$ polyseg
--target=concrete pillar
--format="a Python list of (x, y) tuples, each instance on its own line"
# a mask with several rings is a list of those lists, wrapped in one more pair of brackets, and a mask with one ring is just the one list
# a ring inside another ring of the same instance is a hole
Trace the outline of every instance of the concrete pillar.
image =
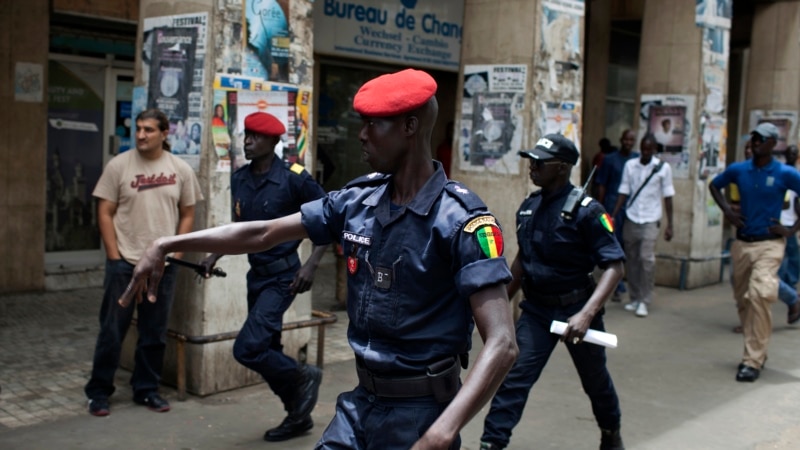
[(752, 120), (762, 118), (788, 119), (792, 122), (787, 131), (786, 141), (778, 145), (794, 144), (798, 143), (798, 132), (797, 119), (800, 108), (800, 0), (770, 3), (760, 3), (756, 5), (752, 29), (743, 121), (740, 134), (746, 134), (753, 126)]
[(0, 292), (39, 290), (44, 289), (45, 193), (46, 179), (47, 71), (49, 44), (48, 36), (50, 3), (46, 0), (9, 0), (0, 9), (0, 61), (4, 62), (0, 75), (0, 101), (5, 107), (0, 110), (0, 152), (0, 218), (0, 252), (3, 256), (0, 266)]
[[(463, 75), (465, 66), (475, 65), (521, 64), (527, 66), (527, 84), (517, 126), (523, 128), (518, 146), (523, 149), (531, 148), (543, 134), (545, 125), (544, 102), (581, 101), (583, 92), (583, 9), (569, 13), (553, 12), (555, 2), (540, 0), (466, 0), (461, 62)], [(454, 161), (452, 176), (480, 195), (503, 226), (506, 246), (505, 254), (510, 264), (517, 252), (516, 236), (514, 232), (516, 211), (522, 201), (534, 188), (528, 179), (528, 162), (517, 159), (508, 164), (507, 174), (490, 168), (471, 166), (464, 161)], [(465, 137), (457, 133), (454, 150), (461, 153)], [(458, 106), (464, 101), (464, 78), (460, 82)], [(467, 117), (461, 110), (456, 112), (456, 124), (462, 124)], [(580, 182), (580, 166), (573, 171), (572, 183)], [(544, 15), (544, 8), (552, 12), (548, 19)], [(563, 67), (556, 60), (564, 61)], [(577, 38), (573, 42), (573, 31)], [(509, 149), (515, 153), (517, 148)]]
[[(724, 168), (724, 145), (720, 145), (721, 165), (716, 158), (712, 164), (702, 163), (700, 143), (704, 137), (699, 130), (704, 129), (707, 136), (724, 139), (725, 132), (724, 111), (726, 101), (727, 53), (710, 54), (708, 46), (704, 51), (704, 41), (708, 39), (708, 31), (696, 25), (695, 8), (696, 2), (692, 0), (678, 0), (669, 2), (647, 0), (645, 5), (639, 63), (638, 90), (640, 99), (656, 100), (668, 105), (683, 105), (685, 113), (685, 132), (683, 138), (684, 149), (657, 155), (671, 163), (676, 193), (674, 200), (674, 237), (670, 243), (660, 238), (657, 244), (657, 264), (656, 283), (661, 285), (690, 288), (718, 282), (720, 273), (720, 254), (722, 246), (722, 225), (721, 214), (708, 193), (707, 185), (714, 174)], [(642, 137), (650, 125), (655, 130), (653, 122), (643, 120), (637, 104), (638, 138)], [(727, 30), (723, 30), (721, 43), (727, 49), (728, 41)]]
[[(207, 336), (238, 331), (247, 316), (247, 304), (245, 274), (249, 268), (245, 255), (223, 257), (218, 263), (229, 275), (225, 278), (214, 278), (199, 283), (187, 270), (178, 279), (175, 302), (169, 328), (187, 336)], [(193, 2), (150, 0), (142, 0), (140, 6), (140, 27), (145, 18), (191, 13), (207, 12), (208, 16), (202, 117), (205, 123), (210, 123), (213, 112), (213, 81), (215, 73), (231, 73), (236, 67), (240, 68), (245, 41), (242, 2), (219, 2), (215, 0), (200, 0)], [(200, 395), (206, 395), (264, 381), (260, 376), (237, 363), (232, 356), (232, 339), (213, 343), (186, 345), (186, 382), (188, 391)], [(231, 222), (230, 173), (216, 171), (217, 154), (214, 149), (210, 133), (206, 133), (201, 154), (199, 178), (204, 191), (205, 201), (197, 205), (195, 229), (202, 229)], [(288, 2), (289, 10), (287, 17), (291, 34), (288, 82), (302, 86), (312, 86), (313, 65), (311, 8), (314, 2), (308, 0), (293, 0)], [(283, 333), (282, 342), (285, 354), (302, 360), (305, 356), (303, 351), (311, 336), (310, 327)], [(284, 322), (310, 318), (311, 307), (310, 292), (297, 296), (284, 318)], [(175, 340), (169, 339), (163, 377), (165, 382), (175, 384), (177, 377)], [(301, 245), (300, 257), (303, 262), (310, 253), (310, 244)], [(128, 344), (124, 364), (132, 365), (132, 346)], [(135, 84), (141, 84), (142, 62), (137, 60), (137, 74)], [(188, 254), (184, 257), (189, 260), (200, 260), (203, 254)], [(137, 55), (141, 55), (142, 39), (139, 35)], [(134, 342), (137, 333), (132, 332), (128, 342)], [(314, 162), (313, 156), (308, 156), (305, 161)], [(313, 167), (307, 167), (308, 172), (313, 173)]]
[(592, 160), (599, 151), (598, 143), (601, 138), (608, 137), (616, 145), (616, 136), (605, 136), (606, 120), (606, 98), (608, 87), (609, 52), (611, 33), (611, 0), (596, 0), (587, 3), (586, 28), (587, 37), (585, 41), (586, 46), (585, 57), (586, 72), (592, 75), (585, 77), (584, 96), (582, 148), (582, 173), (587, 177), (592, 167)]

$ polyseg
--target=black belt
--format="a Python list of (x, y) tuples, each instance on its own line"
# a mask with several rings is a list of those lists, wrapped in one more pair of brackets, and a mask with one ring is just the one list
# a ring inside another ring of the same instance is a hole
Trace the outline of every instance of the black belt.
[(784, 237), (776, 234), (756, 235), (749, 235), (737, 234), (736, 238), (743, 241), (748, 242), (757, 242), (769, 240), (780, 239)]
[(449, 402), (456, 394), (460, 386), (460, 367), (458, 358), (451, 358), (435, 363), (428, 367), (426, 374), (417, 376), (395, 378), (378, 376), (368, 370), (357, 357), (356, 366), (359, 384), (369, 392), (380, 397), (395, 398), (407, 398), (429, 396), (434, 396), (438, 402)]
[(251, 270), (255, 273), (261, 276), (270, 276), (284, 271), (294, 266), (299, 263), (299, 258), (296, 252), (284, 257), (273, 261), (267, 264), (252, 266)]
[(586, 301), (590, 298), (594, 290), (594, 285), (590, 285), (562, 294), (544, 294), (536, 292), (532, 293), (529, 297), (526, 293), (527, 299), (538, 305), (548, 307), (563, 307)]

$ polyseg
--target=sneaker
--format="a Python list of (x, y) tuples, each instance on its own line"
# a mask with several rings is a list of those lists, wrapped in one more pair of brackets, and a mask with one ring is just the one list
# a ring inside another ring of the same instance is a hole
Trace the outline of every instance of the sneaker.
[(100, 417), (107, 416), (110, 414), (110, 407), (108, 399), (103, 397), (98, 397), (96, 398), (90, 398), (88, 401), (88, 410), (90, 414)]
[(611, 301), (617, 303), (621, 302), (622, 298), (622, 295), (618, 292), (615, 291), (612, 295), (611, 297)]
[(170, 406), (168, 402), (161, 397), (157, 392), (152, 392), (147, 394), (143, 397), (134, 396), (133, 401), (137, 404), (141, 405), (146, 406), (152, 411), (157, 412), (166, 412), (170, 410)]
[(494, 444), (487, 442), (482, 441), (481, 440), (479, 449), (482, 450), (500, 450), (500, 447)]
[(623, 306), (625, 307), (623, 308), (627, 311), (633, 312), (637, 310), (639, 303), (640, 302), (632, 301)]
[(645, 317), (648, 315), (648, 311), (647, 304), (643, 302), (640, 302), (635, 312), (636, 316), (641, 317)]

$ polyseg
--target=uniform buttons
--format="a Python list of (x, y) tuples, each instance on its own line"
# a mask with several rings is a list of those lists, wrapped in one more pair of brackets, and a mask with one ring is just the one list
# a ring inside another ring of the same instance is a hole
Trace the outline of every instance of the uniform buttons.
[(375, 396), (373, 395), (369, 395), (368, 397), (368, 401), (371, 403), (373, 403), (375, 400)]

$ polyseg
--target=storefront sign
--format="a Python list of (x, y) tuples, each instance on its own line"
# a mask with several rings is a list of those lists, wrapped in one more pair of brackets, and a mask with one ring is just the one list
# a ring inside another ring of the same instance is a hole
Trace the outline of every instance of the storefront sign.
[(315, 51), (322, 54), (336, 55), (420, 67), (426, 67), (443, 70), (459, 71), (464, 5), (463, 0), (442, 1), (427, 0), (318, 0), (314, 4), (315, 42)]

